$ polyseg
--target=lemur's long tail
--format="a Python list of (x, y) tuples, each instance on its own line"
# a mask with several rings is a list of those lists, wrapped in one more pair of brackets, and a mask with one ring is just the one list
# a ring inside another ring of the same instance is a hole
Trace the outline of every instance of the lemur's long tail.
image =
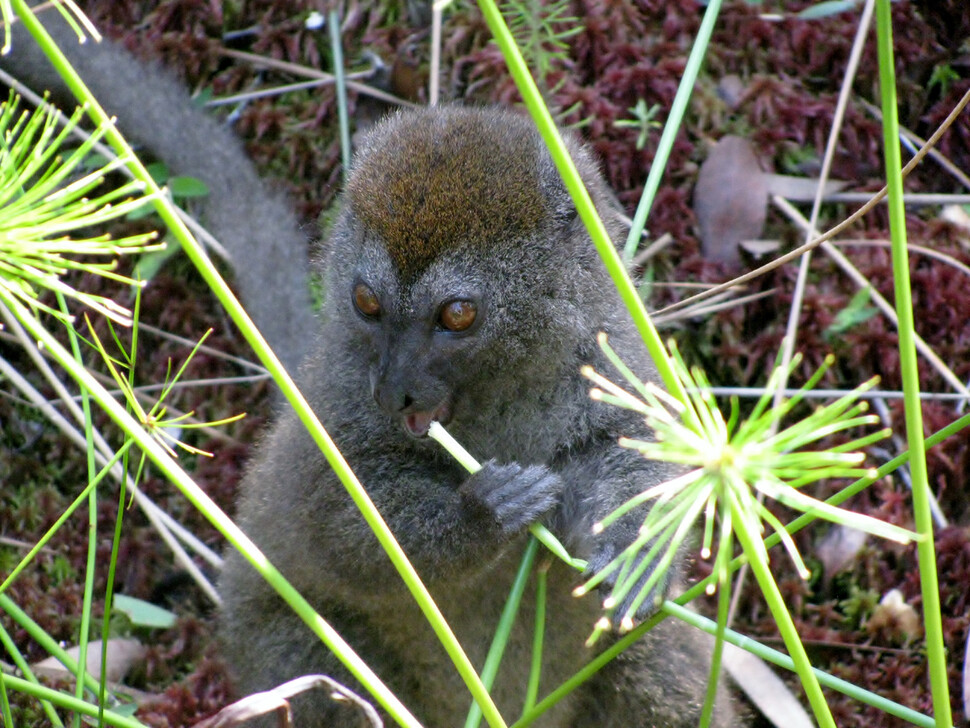
[[(119, 127), (128, 139), (165, 163), (173, 173), (203, 180), (211, 192), (200, 204), (200, 221), (229, 251), (243, 304), (291, 374), (306, 353), (315, 322), (310, 303), (307, 278), (308, 235), (301, 230), (290, 202), (257, 174), (239, 139), (224, 125), (195, 106), (185, 88), (162, 67), (140, 61), (112, 41), (80, 43), (56, 12), (45, 14), (43, 22), (108, 113), (117, 117)], [(55, 102), (69, 109), (75, 104), (56, 72), (22, 26), (16, 27), (12, 54), (0, 58), (0, 66), (39, 93), (49, 89)]]

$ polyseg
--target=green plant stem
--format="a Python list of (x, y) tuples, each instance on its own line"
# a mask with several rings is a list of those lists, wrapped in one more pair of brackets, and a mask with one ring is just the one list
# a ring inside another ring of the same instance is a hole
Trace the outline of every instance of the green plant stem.
[(765, 560), (757, 557), (756, 540), (760, 541), (760, 535), (750, 533), (744, 525), (745, 521), (743, 514), (739, 511), (737, 502), (733, 499), (730, 503), (732, 519), (736, 525), (735, 534), (744, 551), (749, 554), (748, 562), (763, 594), (785, 644), (793, 659), (795, 670), (800, 679), (816, 718), (822, 728), (835, 728), (835, 724), (821, 689), (782, 596)]
[[(83, 682), (81, 670), (86, 665), (90, 631), (97, 549), (97, 488), (91, 488), (88, 495), (88, 544), (81, 617), (78, 635), (78, 646), (79, 650), (78, 667), (79, 671), (75, 677), (75, 697), (79, 700), (83, 699)], [(89, 479), (96, 473), (89, 404), (86, 397), (82, 401), (85, 417), (84, 429), (86, 441)], [(76, 728), (80, 728), (80, 714), (75, 714), (73, 724)], [(104, 657), (108, 651), (102, 650)]]
[(14, 726), (4, 674), (0, 669), (0, 717), (4, 725), (10, 726)]
[[(687, 407), (690, 400), (674, 372), (667, 353), (639, 295), (627, 272), (605, 227), (596, 210), (537, 86), (494, 0), (477, 0), (489, 28), (504, 57), (510, 72), (567, 188), (601, 258), (633, 320), (660, 375), (669, 392)], [(693, 412), (688, 406), (686, 417), (690, 419)]]
[[(125, 508), (127, 476), (129, 472), (129, 455), (126, 450), (122, 471), (123, 475), (120, 479), (119, 484), (118, 503), (107, 577), (105, 590), (104, 611), (102, 622), (102, 646), (107, 645), (109, 639), (110, 617), (113, 604), (116, 568), (122, 532), (122, 526)], [(99, 714), (98, 720), (100, 725), (103, 720), (104, 703), (106, 686), (107, 660), (107, 649), (102, 648), (99, 692), (98, 696)], [(133, 351), (135, 346), (134, 341), (132, 345)], [(134, 366), (130, 371), (133, 375)]]
[[(524, 717), (509, 728), (525, 728), (530, 725), (542, 714), (608, 662), (668, 616), (673, 616), (712, 635), (716, 634), (718, 627), (716, 623), (686, 608), (686, 595), (682, 595), (675, 600), (665, 600), (661, 613), (652, 617), (623, 637), (589, 664), (596, 667), (585, 675), (586, 668), (551, 693)], [(828, 674), (816, 668), (811, 668), (821, 684), (923, 728), (939, 728), (934, 720), (910, 708), (905, 707), (847, 681)], [(791, 657), (730, 629), (724, 629), (725, 641), (746, 650), (770, 663), (794, 672), (795, 666)]]
[[(675, 599), (664, 601), (661, 612), (649, 618), (601, 653), (527, 712), (510, 728), (524, 728), (592, 676), (670, 614), (688, 614), (700, 618), (682, 607), (701, 595), (717, 578), (714, 573), (694, 585)], [(813, 668), (820, 681), (826, 685), (926, 728), (936, 725), (925, 716), (833, 677)], [(831, 505), (839, 505), (908, 462), (909, 456), (908, 450), (894, 458), (876, 470), (872, 476), (859, 479), (825, 501)], [(754, 649), (755, 642), (728, 630), (724, 639), (786, 669), (794, 670), (794, 663), (791, 658), (759, 645)], [(926, 439), (927, 448), (936, 445), (970, 425), (970, 413), (939, 430)], [(788, 533), (792, 535), (817, 519), (811, 514), (803, 514), (785, 526)], [(727, 569), (734, 572), (747, 562), (747, 557), (742, 554), (732, 560)], [(766, 548), (770, 548), (782, 541), (778, 533), (772, 533), (764, 541)], [(768, 651), (777, 657), (769, 659), (763, 651)], [(714, 627), (705, 630), (714, 635)], [(731, 634), (739, 638), (736, 642)]]
[[(152, 201), (155, 209), (261, 361), (267, 369), (346, 489), (386, 552), (449, 655), (474, 698), (481, 704), (486, 721), (494, 728), (505, 728), (505, 723), (478, 677), (476, 671), (384, 520), (304, 397), (208, 257), (162, 195)], [(185, 495), (266, 578), (296, 612), (340, 659), (396, 721), (403, 725), (417, 726), (418, 722), (367, 666), (265, 558), (257, 548), (160, 448), (101, 390), (107, 400), (98, 402), (114, 419), (136, 429), (136, 439), (149, 456)], [(51, 61), (77, 99), (86, 104), (94, 124), (106, 123), (109, 118), (23, 0), (10, 0), (18, 17)], [(133, 176), (144, 184), (148, 194), (159, 194), (159, 188), (113, 125), (109, 125), (104, 138), (120, 156), (133, 158), (128, 167)], [(72, 368), (71, 374), (80, 382), (95, 384), (84, 372)]]
[[(72, 358), (60, 344), (30, 313), (19, 301), (0, 290), (0, 302), (6, 305), (29, 333), (45, 346), (53, 358), (80, 384), (88, 389), (93, 399), (137, 444), (159, 469), (235, 548), (239, 550), (263, 577), (360, 682), (365, 685), (377, 701), (403, 726), (419, 728), (420, 724), (340, 636), (312, 607), (269, 561), (256, 546), (192, 480), (168, 454), (90, 374)], [(63, 652), (49, 639), (42, 646), (60, 659)], [(0, 607), (9, 613), (12, 605), (7, 597), (0, 595)], [(91, 689), (98, 690), (96, 681)]]
[(2, 594), (64, 523), (88, 496), (91, 489), (95, 488), (109, 473), (111, 469), (131, 444), (127, 442), (105, 465), (95, 476), (64, 512), (58, 518), (39, 540), (34, 545), (21, 561), (0, 585), (0, 594)]
[[(11, 599), (5, 595), (0, 595), (0, 610), (5, 612), (42, 648), (61, 663), (68, 672), (78, 673), (78, 662), (73, 658)], [(84, 676), (85, 687), (95, 693), (98, 688), (98, 682), (85, 671)]]
[(546, 561), (540, 565), (536, 572), (537, 579), (536, 590), (536, 610), (533, 635), (532, 660), (524, 705), (524, 713), (532, 709), (537, 701), (540, 680), (545, 631), (547, 604), (547, 576), (550, 562)]
[[(121, 540), (130, 460), (127, 448), (123, 457), (122, 476), (119, 481), (118, 503), (105, 589), (104, 610), (102, 621), (102, 645), (108, 645), (110, 626), (110, 619), (113, 603), (116, 569)], [(132, 319), (133, 323), (130, 350), (128, 356), (128, 385), (132, 392), (135, 385), (135, 375), (137, 358), (141, 295), (139, 290), (135, 296), (135, 302)], [(107, 661), (107, 650), (102, 648), (100, 680), (98, 698), (99, 712), (98, 723), (102, 726), (106, 687)], [(131, 402), (127, 401), (126, 410), (131, 413)]]
[(341, 146), (341, 155), (344, 181), (346, 179), (351, 167), (351, 144), (349, 128), (349, 120), (345, 74), (340, 31), (340, 20), (337, 10), (330, 10), (327, 22), (330, 38), (333, 62)]
[[(481, 674), (481, 680), (489, 691), (493, 687), (509, 637), (520, 607), (522, 597), (538, 551), (539, 541), (530, 537), (494, 634)], [(465, 722), (465, 728), (478, 728), (482, 715), (479, 705), (473, 701)]]
[[(0, 647), (3, 647), (12, 662), (23, 674), (28, 681), (35, 684), (39, 683), (22, 653), (17, 647), (8, 631), (0, 623)], [(50, 702), (46, 700), (41, 700), (41, 706), (52, 726), (63, 728), (63, 724)], [(7, 711), (9, 714), (9, 706), (5, 687), (3, 687), (3, 696)], [(13, 726), (12, 717), (6, 716), (2, 725)], [(4, 674), (0, 669), (0, 680)]]
[[(906, 451), (879, 467), (873, 475), (861, 478), (828, 498), (823, 502), (832, 506), (838, 506), (871, 485), (909, 462), (910, 452)], [(929, 436), (925, 441), (926, 448), (932, 447), (970, 426), (970, 413), (962, 417)], [(714, 582), (715, 576), (712, 574), (692, 586), (676, 599), (675, 603), (682, 605), (688, 603), (699, 596)], [(817, 519), (812, 513), (805, 513), (786, 524), (785, 529), (789, 535), (796, 533)], [(741, 554), (733, 559), (728, 568), (732, 573), (747, 562), (747, 555)], [(764, 539), (765, 548), (769, 549), (781, 542), (781, 536), (774, 532)]]
[(717, 688), (720, 675), (726, 631), (729, 618), (731, 599), (731, 584), (727, 568), (727, 563), (733, 550), (733, 541), (731, 528), (723, 528), (717, 554), (714, 573), (718, 578), (718, 602), (714, 649), (712, 653), (707, 692), (699, 721), (699, 728), (708, 728), (712, 718), (717, 696)]
[[(88, 498), (88, 554), (85, 575), (85, 583), (82, 607), (81, 622), (79, 627), (78, 642), (79, 651), (78, 666), (79, 671), (75, 676), (75, 697), (82, 699), (84, 694), (82, 670), (87, 661), (91, 622), (97, 547), (97, 489), (91, 489)], [(86, 420), (85, 425), (89, 456), (93, 456), (89, 428), (90, 420)], [(105, 673), (102, 668), (100, 693), (103, 697), (105, 690)], [(80, 728), (80, 716), (75, 714), (73, 724), (76, 728)], [(102, 650), (102, 660), (106, 659), (108, 650)]]
[[(504, 56), (521, 94), (545, 141), (596, 247), (632, 316), (668, 390), (685, 405), (689, 404), (688, 398), (671, 370), (666, 353), (620, 260), (613, 247), (572, 162), (523, 60), (498, 10), (490, 0), (478, 0), (484, 17)], [(780, 595), (765, 564), (757, 568), (762, 589), (774, 589), (773, 609), (779, 609), (778, 618), (788, 621), (786, 626), (779, 625), (790, 649), (796, 655), (795, 664), (817, 717), (824, 726), (834, 725), (828, 708)], [(546, 708), (575, 687), (568, 681), (515, 725), (527, 725)], [(689, 426), (696, 428), (696, 420), (688, 408)], [(575, 678), (580, 682), (586, 679), (584, 669)], [(590, 674), (599, 668), (594, 666), (598, 659), (589, 666)], [(753, 548), (753, 542), (744, 547)], [(932, 551), (932, 539), (928, 547)]]
[[(509, 728), (524, 728), (534, 722), (544, 713), (590, 678), (665, 618), (667, 614), (659, 613), (647, 619), (630, 632), (622, 636), (571, 677), (558, 686)], [(679, 597), (678, 602), (683, 598)]]
[(676, 93), (645, 183), (643, 192), (632, 222), (631, 228), (624, 248), (623, 259), (628, 262), (632, 260), (638, 245), (657, 191), (664, 172), (706, 52), (714, 26), (720, 10), (721, 0), (711, 0), (709, 2), (686, 64), (683, 77)]
[[(75, 697), (81, 701), (84, 696), (83, 671), (87, 663), (87, 652), (89, 641), (97, 547), (97, 487), (86, 488), (88, 492), (88, 548), (81, 618), (78, 640), (79, 658), (76, 676)], [(89, 396), (83, 386), (80, 390), (84, 425), (88, 478), (89, 482), (94, 482), (97, 477), (93, 431)], [(65, 326), (74, 360), (83, 365), (77, 334), (72, 326)], [(60, 311), (67, 317), (69, 313), (63, 293), (57, 291), (56, 296)], [(105, 669), (102, 663), (101, 700), (103, 700), (105, 681)], [(80, 714), (75, 713), (73, 723), (76, 728), (80, 727)], [(103, 662), (107, 655), (107, 650), (102, 648)]]
[(893, 272), (902, 383), (904, 394), (906, 431), (911, 454), (910, 461), (915, 527), (924, 538), (917, 546), (928, 662), (934, 714), (938, 726), (950, 726), (952, 722), (940, 607), (932, 516), (929, 505), (929, 492), (915, 343), (914, 324), (905, 223), (896, 96), (890, 0), (877, 0), (877, 44), (882, 105), (884, 143)]
[[(23, 679), (8, 675), (4, 675), (3, 679), (11, 688), (23, 693), (34, 696), (40, 699), (49, 701), (67, 710), (94, 718), (98, 718), (98, 707), (92, 704), (55, 690)], [(145, 724), (136, 719), (120, 715), (111, 711), (103, 711), (104, 719), (106, 723), (119, 728), (146, 728)]]
[[(443, 446), (456, 461), (470, 473), (474, 473), (481, 469), (481, 465), (438, 421), (433, 421), (428, 433), (429, 437)], [(579, 571), (583, 571), (587, 564), (584, 560), (572, 557), (558, 539), (547, 527), (540, 523), (534, 523), (529, 526), (530, 533), (552, 553), (563, 561)]]
[[(835, 677), (817, 668), (811, 668), (820, 683), (826, 687), (844, 694), (923, 728), (935, 728), (936, 724), (933, 719), (914, 710), (901, 705), (843, 679)], [(784, 653), (761, 644), (750, 638), (727, 628), (724, 634), (726, 642), (752, 653), (767, 662), (787, 670), (794, 671), (794, 664), (792, 658)], [(714, 635), (718, 629), (716, 623), (672, 601), (667, 601), (663, 608), (666, 613), (710, 634)]]
[[(530, 526), (531, 537), (528, 543), (490, 646), (481, 676), (484, 684), (491, 689), (498, 666), (507, 643), (512, 621), (518, 610), (526, 580), (534, 562), (539, 542), (555, 555), (573, 567), (583, 571), (586, 562), (572, 558), (554, 535), (542, 524), (535, 523)], [(470, 473), (474, 473), (481, 469), (480, 463), (437, 421), (432, 421), (428, 435), (446, 449), (452, 457)], [(526, 692), (525, 707), (526, 712), (534, 704), (538, 688), (539, 670), (541, 666), (542, 632), (535, 633), (533, 649), (533, 663)], [(540, 615), (544, 627), (545, 593), (545, 572), (540, 575), (540, 583), (543, 590), (541, 602), (537, 594), (537, 609), (542, 611), (537, 616), (537, 631), (540, 627), (539, 623)], [(481, 716), (477, 704), (473, 704), (466, 719), (465, 728), (473, 728), (479, 724)]]

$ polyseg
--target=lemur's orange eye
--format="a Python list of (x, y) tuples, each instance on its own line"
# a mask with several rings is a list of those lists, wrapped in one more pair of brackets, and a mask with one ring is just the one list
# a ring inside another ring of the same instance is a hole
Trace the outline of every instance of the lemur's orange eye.
[(475, 321), (477, 314), (477, 306), (472, 301), (462, 300), (457, 300), (451, 302), (444, 306), (440, 313), (439, 320), (442, 327), (449, 331), (456, 332), (460, 332), (469, 328)]
[(380, 302), (376, 294), (370, 287), (363, 283), (357, 283), (353, 290), (353, 297), (354, 303), (359, 312), (368, 317), (375, 317), (379, 315), (381, 311), (381, 307)]

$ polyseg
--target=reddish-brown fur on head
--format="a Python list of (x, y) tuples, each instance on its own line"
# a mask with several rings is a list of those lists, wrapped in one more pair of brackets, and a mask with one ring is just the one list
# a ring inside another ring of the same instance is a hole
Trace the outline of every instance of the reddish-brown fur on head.
[(348, 199), (353, 212), (367, 230), (379, 236), (404, 279), (414, 278), (442, 253), (460, 245), (487, 245), (492, 238), (525, 235), (538, 229), (547, 211), (537, 162), (542, 142), (527, 120), (506, 112), (454, 108), (404, 113), (383, 126), (378, 134), (370, 138), (358, 158), (348, 185)]

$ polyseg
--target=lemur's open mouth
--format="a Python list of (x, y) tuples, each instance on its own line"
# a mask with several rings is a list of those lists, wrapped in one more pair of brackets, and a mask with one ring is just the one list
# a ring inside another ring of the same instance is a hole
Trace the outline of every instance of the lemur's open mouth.
[(437, 421), (442, 424), (447, 424), (451, 417), (451, 409), (450, 402), (446, 401), (431, 411), (416, 412), (409, 414), (404, 417), (404, 425), (409, 434), (415, 437), (426, 437), (432, 421)]

